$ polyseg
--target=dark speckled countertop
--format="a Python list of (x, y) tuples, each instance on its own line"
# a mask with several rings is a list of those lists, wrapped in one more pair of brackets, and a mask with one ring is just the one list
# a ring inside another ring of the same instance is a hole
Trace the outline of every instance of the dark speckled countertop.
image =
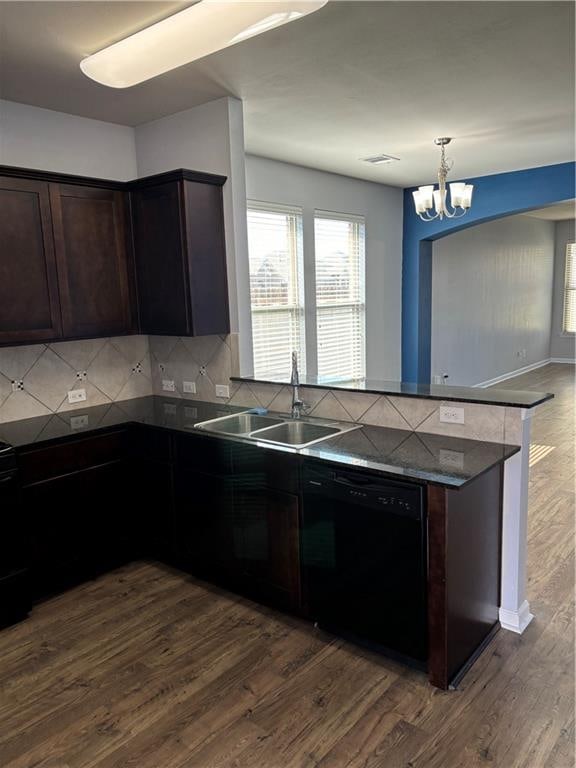
[[(258, 442), (263, 449), (299, 454), (306, 457), (348, 466), (375, 470), (391, 476), (420, 480), (452, 488), (459, 488), (519, 451), (519, 447), (479, 441), (419, 433), (374, 426), (363, 427), (298, 451), (292, 448)], [(131, 423), (147, 424), (157, 428), (207, 435), (194, 427), (199, 422), (247, 409), (215, 404), (159, 397), (145, 397), (112, 404), (0, 424), (0, 439), (20, 450), (43, 443), (59, 442), (76, 436)], [(214, 436), (213, 438), (255, 443), (242, 438)]]
[[(427, 399), (522, 408), (533, 408), (553, 398), (554, 394), (542, 392), (511, 390), (507, 389), (441, 385), (421, 384), (393, 381), (363, 379), (359, 380), (348, 380), (336, 379), (328, 380), (313, 376), (301, 374), (299, 378), (302, 387), (338, 390), (344, 391)], [(232, 381), (288, 385), (291, 377), (279, 375), (266, 378), (246, 377), (232, 377)]]

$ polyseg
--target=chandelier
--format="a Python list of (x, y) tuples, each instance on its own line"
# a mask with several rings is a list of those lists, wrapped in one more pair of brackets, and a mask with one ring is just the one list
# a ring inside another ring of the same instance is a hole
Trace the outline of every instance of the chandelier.
[(416, 212), (423, 221), (432, 221), (438, 218), (441, 220), (445, 217), (450, 218), (457, 218), (465, 215), (471, 204), (473, 189), (473, 185), (462, 182), (450, 183), (450, 209), (447, 204), (446, 178), (452, 167), (452, 162), (445, 158), (445, 147), (452, 139), (448, 137), (434, 139), (435, 144), (441, 148), (441, 158), (438, 173), (439, 188), (434, 190), (434, 185), (421, 186), (413, 194)]

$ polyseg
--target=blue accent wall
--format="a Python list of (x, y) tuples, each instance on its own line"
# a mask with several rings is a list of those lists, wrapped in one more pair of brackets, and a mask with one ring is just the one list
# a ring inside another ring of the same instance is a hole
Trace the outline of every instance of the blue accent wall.
[(571, 162), (561, 164), (473, 178), (464, 180), (474, 184), (472, 207), (464, 217), (424, 223), (415, 212), (411, 188), (404, 189), (403, 234), (402, 307), (402, 381), (429, 383), (431, 371), (432, 252), (433, 241), (468, 227), (495, 219), (540, 208), (576, 197), (576, 163)]

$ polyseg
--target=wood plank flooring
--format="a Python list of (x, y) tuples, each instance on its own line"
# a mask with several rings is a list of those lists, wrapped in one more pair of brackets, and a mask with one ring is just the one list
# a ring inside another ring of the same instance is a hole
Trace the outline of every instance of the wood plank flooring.
[(553, 364), (505, 383), (509, 388), (553, 391), (557, 397), (534, 416), (533, 443), (555, 447), (530, 470), (529, 599), (536, 618), (522, 637), (501, 631), (455, 692), (442, 692), (429, 686), (426, 676), (333, 638), (300, 621), (284, 617), (150, 563), (134, 563), (37, 606), (30, 620), (0, 633), (0, 768), (477, 768), (572, 768), (574, 764), (574, 367)]

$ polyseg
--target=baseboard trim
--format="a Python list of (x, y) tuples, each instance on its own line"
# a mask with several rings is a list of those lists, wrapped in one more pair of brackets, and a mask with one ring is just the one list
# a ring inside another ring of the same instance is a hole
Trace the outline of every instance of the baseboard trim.
[(571, 364), (574, 365), (576, 364), (576, 358), (558, 358), (554, 357), (549, 359), (549, 362), (552, 363)]
[[(548, 358), (532, 364), (531, 364), (507, 373), (489, 380), (473, 385), (478, 388), (484, 388), (492, 386), (496, 384), (542, 367), (557, 360)], [(566, 362), (570, 362), (567, 359)]]
[(522, 634), (528, 626), (534, 617), (530, 610), (529, 602), (525, 600), (517, 611), (501, 608), (499, 610), (499, 618), (501, 627), (506, 630), (511, 631), (517, 634)]

